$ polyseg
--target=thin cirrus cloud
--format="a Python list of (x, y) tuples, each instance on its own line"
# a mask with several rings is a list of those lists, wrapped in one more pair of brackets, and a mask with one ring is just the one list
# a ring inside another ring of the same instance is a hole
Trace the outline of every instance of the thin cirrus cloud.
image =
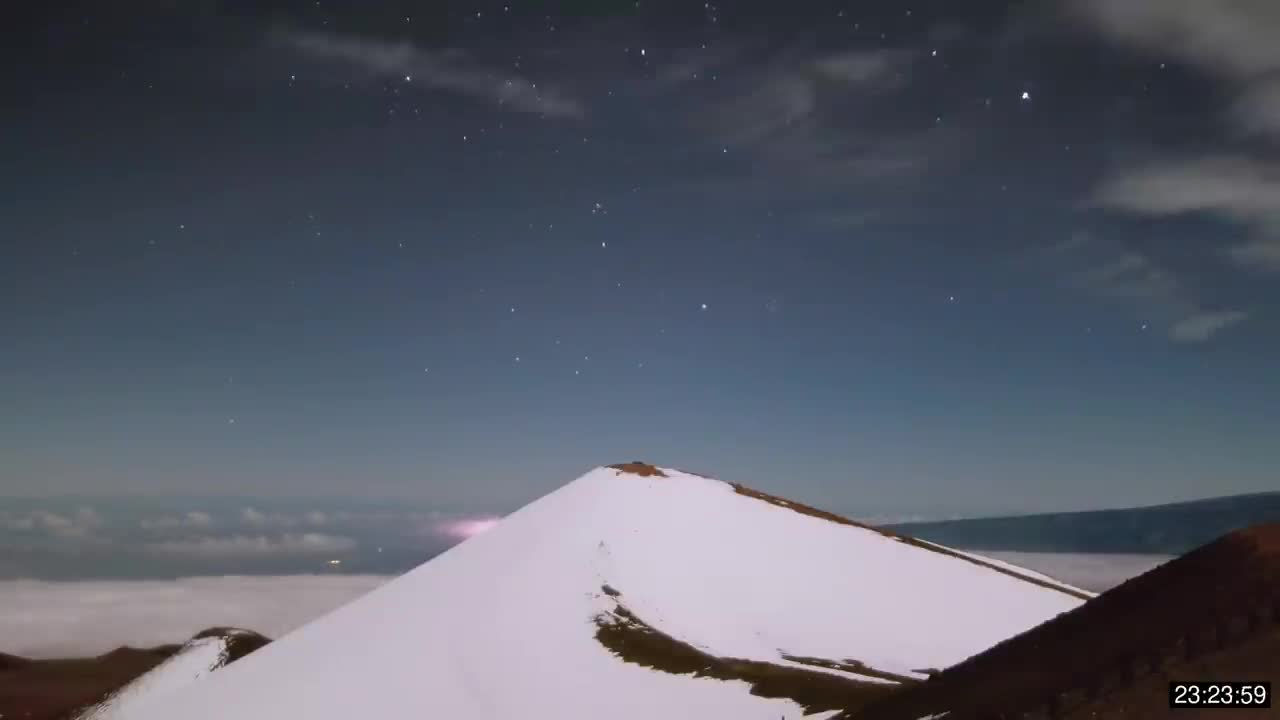
[(1190, 343), (1203, 342), (1208, 340), (1219, 331), (1237, 324), (1243, 321), (1248, 317), (1247, 313), (1240, 311), (1228, 311), (1214, 312), (1202, 311), (1186, 317), (1174, 324), (1170, 330), (1170, 337), (1176, 341)]
[[(750, 60), (734, 47), (728, 58), (713, 67), (723, 75), (715, 90), (682, 93), (679, 87), (666, 86), (668, 106), (677, 108), (701, 141), (721, 151), (750, 158), (751, 173), (693, 178), (679, 184), (679, 189), (714, 196), (731, 192), (775, 192), (780, 178), (812, 197), (842, 196), (836, 206), (814, 209), (815, 217), (845, 210), (853, 199), (850, 189), (879, 190), (918, 179), (938, 157), (943, 141), (934, 130), (887, 130), (873, 120), (898, 97), (898, 92), (906, 87), (919, 51), (910, 47), (825, 53), (798, 46)], [(857, 198), (865, 202), (865, 192)]]
[(1224, 123), (1236, 133), (1223, 148), (1207, 153), (1117, 169), (1096, 189), (1093, 200), (1097, 207), (1143, 216), (1172, 216), (1196, 213), (1220, 219), (1249, 229), (1249, 237), (1226, 248), (1226, 256), (1236, 265), (1253, 270), (1280, 272), (1280, 80), (1280, 42), (1280, 4), (1269, 0), (1239, 0), (1232, 2), (1202, 2), (1198, 0), (1075, 0), (1065, 6), (1073, 18), (1113, 42), (1164, 58), (1172, 58), (1216, 79), (1235, 97), (1224, 114)]
[(430, 50), (405, 41), (390, 41), (377, 38), (290, 29), (279, 29), (272, 33), (274, 40), (312, 60), (341, 63), (372, 76), (403, 81), (412, 86), (448, 92), (492, 103), (509, 110), (569, 118), (582, 117), (587, 110), (582, 102), (558, 89), (542, 86), (521, 76), (484, 67), (458, 51)]

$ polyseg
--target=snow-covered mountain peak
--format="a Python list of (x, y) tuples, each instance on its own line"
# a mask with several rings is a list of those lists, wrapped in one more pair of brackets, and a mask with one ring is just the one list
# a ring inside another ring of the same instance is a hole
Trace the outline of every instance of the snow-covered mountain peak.
[(690, 717), (774, 720), (849, 706), (876, 697), (899, 683), (911, 683), (1080, 604), (1089, 594), (1028, 571), (892, 534), (775, 496), (678, 470), (632, 463), (595, 470), (524, 507), (493, 527), (358, 600), (286, 636), (237, 663), (139, 709), (137, 720), (239, 718), (243, 720), (408, 716), (489, 718)]

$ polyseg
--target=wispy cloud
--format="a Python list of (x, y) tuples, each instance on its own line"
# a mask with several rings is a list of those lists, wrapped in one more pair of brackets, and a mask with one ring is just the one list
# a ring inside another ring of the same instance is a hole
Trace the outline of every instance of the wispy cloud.
[(1232, 244), (1227, 255), (1241, 265), (1262, 269), (1280, 271), (1280, 165), (1239, 156), (1217, 155), (1127, 169), (1105, 180), (1097, 189), (1094, 200), (1097, 206), (1152, 216), (1173, 216), (1191, 213), (1203, 213), (1217, 216), (1249, 227), (1255, 232), (1249, 240)]
[(837, 112), (837, 104), (855, 95), (870, 95), (901, 87), (905, 81), (915, 54), (907, 50), (885, 49), (834, 54), (784, 53), (758, 64), (739, 67), (733, 70), (741, 79), (724, 94), (713, 98), (698, 110), (697, 121), (720, 141), (741, 146), (768, 144), (778, 140), (790, 139), (793, 151), (801, 136), (824, 150), (810, 155), (838, 154), (856, 149), (847, 142), (849, 128), (844, 126), (842, 135), (826, 124)]
[(1045, 256), (1054, 271), (1062, 273), (1072, 287), (1099, 298), (1127, 305), (1154, 324), (1159, 317), (1170, 340), (1181, 343), (1197, 343), (1209, 341), (1216, 333), (1245, 321), (1249, 317), (1246, 311), (1209, 309), (1203, 306), (1178, 274), (1146, 253), (1108, 241), (1086, 233), (1078, 233), (1049, 247)]
[(938, 150), (936, 129), (888, 129), (875, 121), (906, 86), (919, 53), (911, 48), (891, 48), (828, 53), (799, 44), (792, 48), (767, 54), (732, 51), (734, 62), (716, 65), (721, 80), (700, 86), (686, 98), (666, 98), (672, 107), (682, 107), (690, 125), (709, 147), (746, 161), (730, 162), (723, 174), (692, 178), (679, 188), (712, 197), (722, 193), (776, 192), (781, 183), (807, 197), (818, 199), (813, 220), (821, 223), (831, 211), (845, 211), (857, 196), (861, 204), (866, 204), (865, 190), (882, 189), (921, 177)]
[(587, 110), (582, 102), (552, 87), (542, 86), (519, 75), (482, 66), (460, 51), (440, 51), (427, 49), (404, 41), (398, 42), (366, 37), (280, 28), (271, 35), (275, 40), (313, 60), (343, 63), (373, 76), (400, 81), (412, 86), (449, 92), (489, 102), (513, 111), (544, 114), (550, 116), (575, 118), (583, 116)]
[(149, 550), (156, 553), (208, 557), (319, 554), (339, 553), (354, 549), (357, 545), (356, 541), (347, 537), (315, 533), (303, 533), (274, 536), (252, 536), (238, 535), (222, 537), (204, 537), (155, 543), (145, 546)]
[(915, 54), (911, 51), (898, 49), (850, 51), (818, 57), (812, 64), (819, 76), (859, 89), (884, 89), (901, 87), (906, 83), (908, 71)]
[(180, 642), (211, 626), (247, 627), (274, 639), (374, 589), (389, 579), (383, 576), (296, 576), (188, 578), (175, 581), (87, 582), (0, 581), (0, 597), (4, 598), (5, 612), (0, 613), (0, 637), (3, 641), (2, 651), (30, 657), (73, 657), (99, 654), (123, 645), (145, 647)]
[(1065, 6), (1079, 20), (1114, 41), (1165, 58), (1174, 58), (1216, 78), (1237, 97), (1223, 119), (1243, 138), (1254, 137), (1263, 143), (1244, 152), (1228, 148), (1203, 157), (1181, 158), (1116, 171), (1098, 189), (1094, 200), (1099, 207), (1150, 216), (1166, 216), (1199, 213), (1242, 225), (1251, 231), (1251, 237), (1228, 248), (1228, 257), (1242, 267), (1280, 272), (1280, 166), (1274, 141), (1280, 141), (1280, 42), (1280, 4), (1267, 0), (1204, 2), (1195, 0), (1075, 0)]
[(1208, 341), (1217, 332), (1242, 322), (1247, 318), (1247, 313), (1239, 311), (1212, 312), (1202, 311), (1189, 316), (1175, 323), (1170, 332), (1171, 338), (1178, 341), (1191, 343)]

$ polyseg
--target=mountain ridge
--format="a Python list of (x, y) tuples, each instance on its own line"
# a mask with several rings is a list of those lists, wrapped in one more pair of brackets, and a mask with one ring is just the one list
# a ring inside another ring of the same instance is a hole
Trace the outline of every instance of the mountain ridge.
[[(802, 717), (807, 709), (834, 712), (831, 697), (842, 692), (871, 696), (902, 681), (920, 682), (932, 672), (1083, 602), (1080, 589), (901, 540), (881, 530), (813, 515), (781, 499), (767, 500), (729, 483), (643, 463), (621, 468), (597, 468), (509, 515), (492, 528), (227, 668), (145, 707), (135, 720), (306, 717), (317, 720), (360, 714), (490, 718), (611, 716), (619, 720), (680, 716), (772, 720)], [(657, 642), (667, 664), (677, 648), (686, 655), (680, 667), (656, 667), (642, 655), (645, 643)], [(826, 684), (826, 700), (798, 694), (801, 685)], [(359, 655), (336, 652), (359, 639)]]

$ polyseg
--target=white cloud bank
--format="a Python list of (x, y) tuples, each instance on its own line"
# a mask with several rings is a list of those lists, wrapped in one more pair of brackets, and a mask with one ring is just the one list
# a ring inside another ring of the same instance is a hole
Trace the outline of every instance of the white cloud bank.
[(1106, 590), (1171, 560), (1173, 556), (1140, 554), (1083, 554), (974, 551), (978, 554), (1007, 562), (1045, 574), (1074, 586), (1097, 592)]
[(179, 642), (206, 628), (223, 625), (250, 628), (274, 639), (319, 617), (385, 583), (390, 577), (362, 575), (306, 576), (291, 576), (187, 578), (175, 581), (127, 581), (51, 582), (27, 580), (0, 581), (0, 652), (32, 657), (67, 657), (96, 655), (126, 644), (141, 647)]

